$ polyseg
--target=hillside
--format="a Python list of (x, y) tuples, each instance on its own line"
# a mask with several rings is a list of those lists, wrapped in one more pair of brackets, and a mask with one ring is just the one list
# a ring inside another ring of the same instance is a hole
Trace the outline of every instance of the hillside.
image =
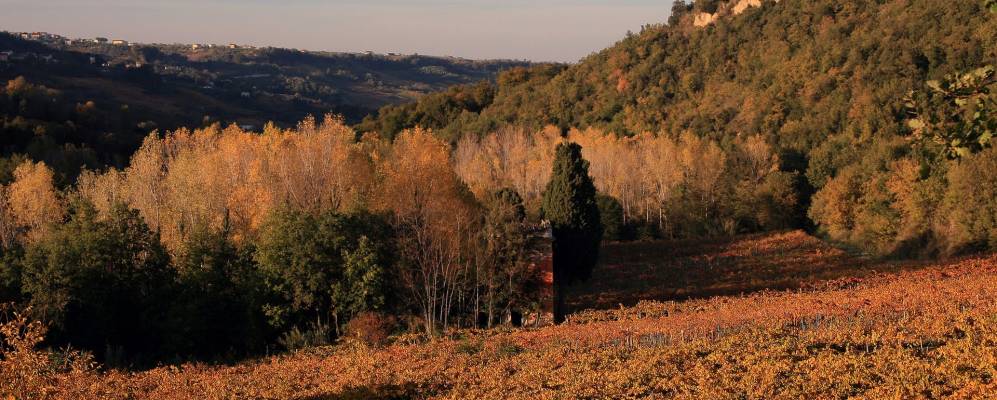
[[(415, 103), (385, 107), (356, 127), (361, 131), (375, 131), (387, 136), (416, 125), (431, 129), (442, 139), (459, 145), (516, 128), (542, 136), (546, 125), (568, 136), (574, 131), (635, 139), (621, 147), (640, 147), (647, 137), (679, 138), (689, 136), (707, 139), (726, 152), (751, 137), (767, 143), (778, 156), (778, 171), (788, 175), (801, 217), (795, 226), (815, 229), (828, 238), (864, 251), (908, 257), (963, 253), (994, 247), (988, 208), (993, 196), (972, 191), (982, 182), (992, 182), (995, 155), (990, 141), (997, 131), (997, 75), (991, 65), (997, 63), (997, 18), (983, 1), (910, 0), (865, 1), (799, 0), (757, 2), (699, 0), (691, 5), (678, 2), (668, 25), (651, 25), (574, 65), (515, 68), (504, 73), (489, 87), (460, 87), (426, 97)], [(650, 162), (618, 157), (621, 170), (645, 172)], [(598, 188), (626, 203), (627, 190), (612, 187), (620, 182), (602, 180)], [(734, 222), (739, 231), (755, 229), (758, 224)], [(650, 205), (642, 211), (646, 223), (657, 210)], [(658, 196), (656, 203), (666, 202), (676, 191)], [(601, 149), (592, 149), (585, 157), (601, 157)], [(712, 215), (733, 213), (720, 206)], [(679, 232), (678, 236), (703, 236), (696, 232)]]
[[(632, 252), (628, 245), (609, 245), (597, 276), (615, 267), (615, 252), (626, 252), (634, 264), (682, 263), (693, 269), (733, 260), (743, 268), (742, 274), (767, 283), (771, 272), (780, 277), (795, 277), (806, 288), (672, 302), (642, 302), (632, 307), (585, 311), (572, 315), (569, 323), (557, 326), (486, 331), (462, 330), (427, 343), (406, 335), (383, 349), (350, 343), (230, 366), (185, 365), (137, 373), (80, 371), (44, 375), (20, 387), (53, 398), (286, 398), (315, 399), (390, 398), (615, 398), (652, 397), (683, 398), (798, 398), (807, 396), (877, 398), (887, 396), (937, 398), (981, 398), (993, 393), (994, 347), (993, 317), (997, 301), (991, 289), (997, 282), (997, 260), (990, 256), (937, 263), (885, 263), (853, 258), (797, 231), (739, 238), (726, 242), (691, 247), (682, 242), (643, 244), (644, 251)], [(800, 272), (801, 260), (823, 260), (816, 264), (837, 266), (829, 269)], [(641, 276), (632, 271), (625, 279), (610, 278), (608, 285), (630, 285)], [(715, 282), (720, 286), (727, 275), (721, 273)], [(679, 253), (678, 259), (661, 256)]]
[[(817, 0), (730, 2), (701, 0), (687, 7), (676, 6), (671, 25), (651, 25), (572, 66), (544, 66), (514, 69), (499, 76), (492, 100), (466, 108), (429, 98), (405, 113), (405, 106), (384, 108), (379, 119), (368, 120), (360, 129), (392, 132), (400, 127), (385, 122), (399, 120), (442, 130), (449, 139), (464, 133), (486, 133), (500, 125), (513, 124), (537, 128), (549, 124), (565, 129), (595, 127), (623, 136), (648, 132), (676, 135), (684, 131), (718, 139), (759, 133), (784, 148), (807, 152), (835, 135), (844, 135), (860, 142), (896, 134), (903, 129), (903, 98), (909, 91), (923, 89), (925, 81), (995, 62), (997, 52), (992, 38), (997, 30), (997, 23), (979, 1), (897, 0), (878, 2)], [(695, 18), (705, 11), (743, 7), (738, 15), (725, 15), (705, 27), (694, 26)], [(459, 118), (422, 118), (435, 113), (449, 114)]]

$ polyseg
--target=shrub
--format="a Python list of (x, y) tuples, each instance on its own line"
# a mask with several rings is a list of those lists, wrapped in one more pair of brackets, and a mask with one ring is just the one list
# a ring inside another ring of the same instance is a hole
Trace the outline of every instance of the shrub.
[(277, 342), (288, 351), (295, 351), (311, 347), (324, 346), (331, 344), (332, 329), (328, 324), (320, 322), (311, 322), (306, 329), (301, 329), (297, 326), (295, 326), (281, 335)]
[(37, 349), (44, 339), (47, 329), (43, 323), (29, 318), (30, 310), (16, 311), (12, 304), (0, 304), (0, 396), (18, 399), (35, 398), (43, 388), (49, 387), (53, 379), (60, 375), (65, 378), (69, 375), (79, 375), (93, 372), (95, 365), (91, 357), (87, 354), (67, 349), (56, 353), (50, 353)]
[(392, 316), (374, 312), (364, 312), (353, 318), (347, 325), (347, 337), (357, 340), (372, 346), (380, 346), (386, 344), (390, 335), (397, 329), (397, 320)]

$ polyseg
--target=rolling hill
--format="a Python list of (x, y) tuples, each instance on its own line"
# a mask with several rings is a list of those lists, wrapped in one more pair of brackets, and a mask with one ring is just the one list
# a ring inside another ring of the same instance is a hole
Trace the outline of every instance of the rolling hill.
[[(258, 132), (271, 120), (279, 126), (291, 126), (311, 115), (321, 118), (324, 114), (336, 114), (353, 123), (384, 105), (413, 101), (425, 94), (452, 86), (490, 80), (502, 69), (530, 64), (522, 61), (479, 61), (443, 57), (313, 52), (291, 49), (246, 47), (145, 44), (72, 39), (50, 34), (0, 34), (0, 80), (7, 88), (0, 102), (0, 121), (4, 139), (0, 143), (3, 158), (26, 157), (57, 167), (62, 185), (71, 184), (82, 167), (97, 169), (108, 165), (122, 167), (150, 131), (233, 123)], [(0, 172), (0, 181), (5, 180), (10, 171)]]

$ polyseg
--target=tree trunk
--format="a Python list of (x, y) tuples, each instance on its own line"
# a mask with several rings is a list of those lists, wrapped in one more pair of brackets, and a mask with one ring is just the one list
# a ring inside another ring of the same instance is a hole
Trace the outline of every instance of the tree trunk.
[(488, 294), (487, 295), (488, 299), (487, 310), (487, 322), (486, 326), (489, 330), (493, 325), (494, 315), (494, 289), (493, 278), (491, 274), (489, 274)]
[(563, 287), (556, 275), (552, 286), (553, 288), (553, 296), (554, 300), (553, 309), (553, 316), (555, 325), (565, 322), (565, 309)]

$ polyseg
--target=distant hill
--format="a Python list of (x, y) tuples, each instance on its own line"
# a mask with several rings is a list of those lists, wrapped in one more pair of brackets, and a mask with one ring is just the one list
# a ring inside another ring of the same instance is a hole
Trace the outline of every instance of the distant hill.
[[(233, 45), (152, 44), (99, 42), (95, 39), (71, 40), (53, 34), (26, 41), (12, 35), (0, 35), (0, 51), (30, 52), (54, 56), (54, 61), (43, 63), (13, 61), (0, 70), (0, 77), (26, 76), (29, 80), (69, 91), (79, 90), (85, 94), (102, 95), (127, 105), (123, 98), (142, 93), (124, 93), (102, 84), (127, 79), (126, 86), (136, 86), (162, 106), (178, 107), (181, 114), (204, 114), (216, 119), (259, 124), (275, 117), (278, 122), (295, 123), (308, 114), (339, 113), (352, 122), (384, 105), (411, 101), (422, 95), (453, 85), (491, 79), (500, 71), (509, 67), (530, 65), (525, 61), (495, 60), (476, 61), (457, 58), (392, 54), (388, 55), (318, 52), (278, 48), (261, 48)], [(188, 97), (176, 99), (175, 95), (194, 95), (194, 101)]]
[[(24, 77), (16, 91), (11, 85), (2, 102), (4, 139), (0, 146), (3, 157), (21, 153), (57, 166), (68, 184), (80, 166), (122, 165), (150, 131), (202, 126), (211, 123), (236, 124), (258, 131), (269, 120), (284, 126), (296, 124), (308, 115), (339, 114), (352, 123), (386, 105), (414, 101), (422, 95), (454, 85), (493, 79), (501, 69), (529, 65), (520, 61), (482, 61), (415, 55), (392, 55), (310, 52), (290, 49), (231, 46), (141, 44), (93, 39), (73, 40), (52, 34), (0, 34), (0, 84)], [(41, 125), (62, 133), (43, 135), (31, 134)], [(66, 144), (72, 145), (74, 154), (67, 162)], [(0, 162), (0, 182), (6, 176)], [(98, 116), (81, 116), (81, 111)]]

